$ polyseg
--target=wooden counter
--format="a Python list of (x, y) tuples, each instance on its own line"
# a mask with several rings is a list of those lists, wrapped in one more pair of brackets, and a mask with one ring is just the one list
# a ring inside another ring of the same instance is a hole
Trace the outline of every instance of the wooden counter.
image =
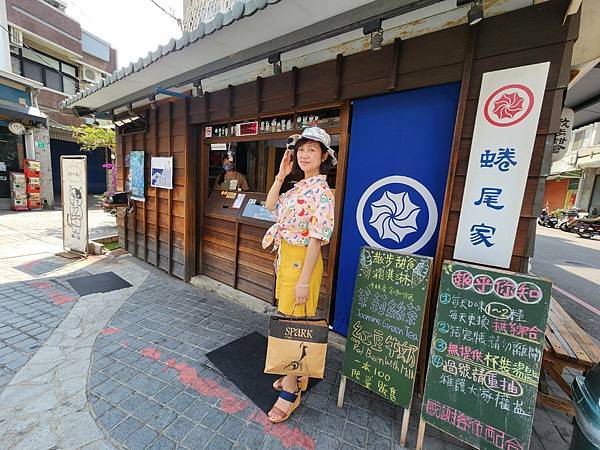
[[(202, 272), (207, 276), (275, 305), (275, 279), (274, 264), (276, 253), (262, 248), (262, 240), (266, 231), (274, 222), (266, 218), (268, 212), (261, 206), (267, 195), (263, 193), (215, 191), (209, 198), (205, 209), (202, 234)], [(319, 311), (322, 315), (326, 299), (327, 273), (324, 273), (319, 302)], [(327, 267), (328, 245), (323, 250), (324, 267)], [(243, 194), (243, 200), (238, 199)]]

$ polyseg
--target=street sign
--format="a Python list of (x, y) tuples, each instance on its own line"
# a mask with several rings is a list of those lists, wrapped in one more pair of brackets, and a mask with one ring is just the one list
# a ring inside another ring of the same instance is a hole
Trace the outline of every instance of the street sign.
[[(492, 270), (478, 266), (445, 261), (443, 265), (421, 416), (423, 421), (479, 449), (523, 450), (528, 448), (531, 432), (543, 352), (546, 325), (551, 293), (551, 283), (534, 277), (503, 271)], [(421, 430), (417, 442), (422, 442), (423, 434)]]

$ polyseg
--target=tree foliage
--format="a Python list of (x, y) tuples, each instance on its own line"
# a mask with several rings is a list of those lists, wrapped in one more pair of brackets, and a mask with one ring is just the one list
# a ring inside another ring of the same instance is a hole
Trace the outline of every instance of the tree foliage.
[(76, 139), (77, 143), (81, 145), (81, 150), (86, 151), (92, 151), (101, 148), (107, 148), (114, 152), (116, 145), (116, 134), (114, 130), (110, 128), (94, 127), (86, 125), (84, 125), (77, 127), (71, 126), (71, 130), (73, 133), (73, 137)]

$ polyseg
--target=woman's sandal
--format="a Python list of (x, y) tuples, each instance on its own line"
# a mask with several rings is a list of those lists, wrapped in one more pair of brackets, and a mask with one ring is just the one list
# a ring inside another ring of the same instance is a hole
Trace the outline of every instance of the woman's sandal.
[(287, 413), (275, 406), (271, 408), (270, 412), (275, 412), (280, 418), (275, 419), (270, 416), (267, 417), (271, 423), (280, 423), (288, 419), (295, 409), (300, 405), (301, 396), (301, 392), (299, 389), (295, 394), (284, 390), (282, 390), (279, 395), (279, 397), (291, 403)]
[[(307, 377), (299, 377), (298, 380), (298, 387), (303, 393), (307, 390), (309, 378)], [(283, 378), (285, 377), (279, 377), (273, 384), (273, 388), (278, 391), (282, 391), (283, 389)]]

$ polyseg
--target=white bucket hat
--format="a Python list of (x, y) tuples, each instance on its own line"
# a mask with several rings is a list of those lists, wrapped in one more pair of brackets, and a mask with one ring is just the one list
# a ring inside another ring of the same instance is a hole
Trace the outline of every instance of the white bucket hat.
[(286, 148), (289, 150), (293, 150), (298, 140), (303, 139), (307, 139), (319, 142), (325, 146), (334, 166), (337, 165), (337, 159), (335, 155), (335, 151), (330, 147), (331, 143), (331, 137), (326, 131), (319, 127), (309, 127), (304, 129), (302, 134), (295, 134), (289, 137), (286, 142)]

